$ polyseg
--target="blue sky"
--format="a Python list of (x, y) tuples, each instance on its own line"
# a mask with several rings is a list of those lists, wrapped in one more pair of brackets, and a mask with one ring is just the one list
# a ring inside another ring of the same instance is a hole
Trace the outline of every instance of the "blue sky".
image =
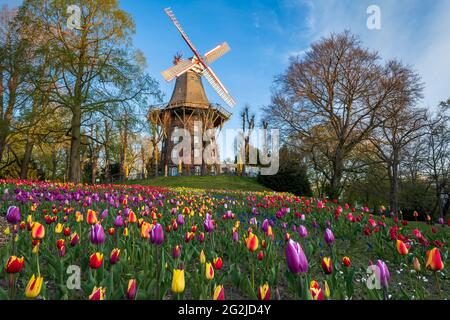
[[(274, 77), (286, 68), (289, 56), (300, 54), (321, 37), (348, 29), (361, 37), (364, 46), (379, 52), (383, 58), (398, 58), (418, 71), (426, 85), (425, 96), (422, 105), (431, 108), (450, 96), (450, 0), (246, 0), (121, 0), (121, 6), (133, 15), (137, 27), (134, 44), (144, 52), (148, 62), (148, 72), (160, 82), (167, 101), (171, 94), (173, 83), (166, 83), (159, 72), (171, 66), (172, 56), (180, 50), (190, 57), (190, 51), (165, 13), (163, 9), (170, 6), (185, 30), (199, 51), (204, 53), (224, 41), (228, 42), (232, 50), (212, 65), (213, 69), (236, 100), (239, 105), (231, 110), (235, 115), (224, 128), (239, 128), (239, 110), (247, 103), (251, 104), (256, 112), (260, 107), (270, 103), (270, 89)], [(368, 16), (366, 12), (368, 5), (378, 5), (381, 10), (381, 30), (369, 30), (366, 25)], [(204, 81), (210, 102), (220, 102), (219, 98)], [(0, 4), (19, 4), (20, 0), (0, 0)]]

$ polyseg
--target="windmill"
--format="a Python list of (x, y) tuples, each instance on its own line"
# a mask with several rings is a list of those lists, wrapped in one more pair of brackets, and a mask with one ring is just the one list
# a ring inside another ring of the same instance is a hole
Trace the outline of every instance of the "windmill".
[[(232, 107), (236, 105), (235, 101), (211, 68), (211, 64), (230, 51), (229, 45), (225, 42), (209, 51), (202, 56), (198, 52), (184, 31), (170, 8), (164, 10), (180, 33), (182, 37), (193, 53), (193, 58), (183, 59), (181, 53), (177, 53), (174, 58), (174, 66), (161, 73), (166, 81), (176, 80), (170, 101), (161, 105), (151, 107), (148, 116), (149, 121), (153, 127), (157, 126), (161, 128), (162, 135), (161, 170), (166, 175), (189, 175), (193, 174), (197, 175), (216, 174), (221, 170), (218, 162), (213, 165), (203, 162), (202, 151), (208, 146), (214, 149), (214, 157), (219, 158), (217, 145), (214, 137), (208, 141), (204, 141), (203, 135), (198, 136), (198, 132), (215, 131), (222, 128), (224, 123), (231, 117), (231, 113), (218, 104), (211, 104), (206, 96), (202, 80), (203, 76), (216, 92), (228, 106)], [(174, 147), (179, 141), (172, 136), (176, 129), (186, 129), (194, 138), (191, 143), (192, 150), (191, 154), (177, 155), (183, 157), (182, 162), (173, 154), (177, 152)], [(197, 128), (198, 124), (201, 124), (201, 128)], [(198, 149), (200, 145), (200, 155)]]
[(165, 79), (165, 80), (169, 82), (191, 70), (202, 76), (206, 79), (216, 92), (225, 102), (229, 107), (234, 107), (236, 103), (209, 65), (210, 65), (231, 50), (227, 42), (221, 44), (209, 51), (203, 56), (200, 55), (182, 28), (181, 25), (170, 8), (166, 8), (165, 11), (176, 27), (184, 40), (192, 51), (194, 55), (191, 59), (180, 59), (177, 64), (161, 73)]

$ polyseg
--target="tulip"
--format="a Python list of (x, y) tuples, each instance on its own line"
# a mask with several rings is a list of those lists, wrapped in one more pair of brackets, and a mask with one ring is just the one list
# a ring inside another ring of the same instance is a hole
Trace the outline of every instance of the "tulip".
[(164, 243), (164, 232), (161, 225), (160, 224), (156, 224), (151, 230), (150, 235), (150, 241), (154, 244), (160, 245)]
[(100, 223), (96, 223), (98, 224), (92, 225), (90, 233), (90, 239), (91, 243), (96, 244), (103, 244), (105, 241), (105, 233), (103, 228), (101, 224)]
[(32, 239), (36, 240), (40, 240), (44, 238), (45, 234), (45, 230), (43, 225), (37, 222), (34, 222), (32, 226), (31, 233), (31, 235)]
[(258, 249), (259, 243), (258, 237), (254, 234), (250, 232), (250, 233), (246, 239), (245, 237), (245, 241), (247, 249), (252, 252), (256, 251)]
[(110, 264), (112, 265), (116, 264), (119, 260), (120, 254), (120, 249), (116, 248), (114, 248), (111, 253), (110, 256)]
[(134, 211), (130, 210), (129, 213), (128, 217), (128, 221), (131, 223), (136, 223), (137, 219), (136, 214), (135, 215)]
[(105, 300), (106, 288), (98, 287), (94, 286), (94, 288), (91, 294), (90, 296), (89, 294), (89, 300)]
[(14, 206), (10, 206), (9, 208), (8, 206), (6, 217), (8, 223), (15, 225), (19, 223), (21, 218), (20, 211), (20, 210), (18, 207)]
[(122, 227), (123, 225), (123, 219), (121, 215), (119, 215), (115, 218), (114, 225), (114, 226), (118, 228), (118, 227)]
[(291, 239), (288, 243), (286, 250), (286, 259), (288, 267), (292, 273), (296, 274), (301, 273), (306, 273), (308, 270), (308, 262), (306, 257), (299, 243), (296, 242)]
[(182, 269), (175, 269), (173, 270), (172, 287), (172, 292), (175, 293), (181, 293), (184, 291), (185, 287), (185, 283), (184, 270)]
[(351, 264), (351, 262), (349, 257), (345, 256), (344, 258), (343, 256), (343, 265), (347, 267), (349, 267)]
[(323, 292), (319, 285), (317, 281), (313, 280), (312, 280), (310, 284), (310, 293), (313, 300), (323, 300)]
[(258, 292), (258, 300), (270, 300), (270, 288), (268, 284), (269, 283), (265, 283), (264, 285), (259, 287)]
[(222, 269), (222, 265), (223, 263), (221, 258), (219, 257), (217, 257), (213, 259), (213, 265), (215, 269), (220, 270)]
[(65, 240), (63, 239), (58, 239), (56, 244), (59, 251), (65, 244)]
[(214, 269), (211, 263), (207, 262), (205, 266), (205, 276), (207, 280), (212, 280), (214, 277)]
[(334, 241), (335, 239), (332, 231), (330, 230), (332, 229), (327, 228), (325, 231), (324, 238), (325, 242), (329, 245), (331, 245)]
[(377, 275), (381, 285), (386, 288), (388, 287), (388, 283), (390, 279), (390, 274), (387, 266), (386, 263), (381, 260), (377, 260), (377, 262), (376, 266), (378, 267), (377, 270)]
[(202, 250), (200, 254), (200, 260), (201, 264), (205, 264), (206, 260), (205, 254), (203, 250)]
[(200, 232), (198, 238), (201, 244), (202, 243), (203, 243), (205, 239), (205, 235), (204, 232)]
[(408, 249), (404, 242), (398, 239), (397, 239), (396, 243), (396, 247), (399, 254), (402, 255), (407, 255), (408, 253)]
[(130, 279), (128, 283), (126, 294), (127, 299), (130, 300), (134, 300), (136, 296), (137, 288), (137, 284), (136, 279)]
[(65, 246), (63, 245), (59, 250), (59, 255), (60, 257), (64, 257), (66, 252)]
[(306, 238), (308, 236), (308, 232), (305, 226), (301, 225), (300, 224), (299, 229), (298, 231), (301, 238)]
[(181, 247), (178, 245), (176, 245), (173, 249), (173, 258), (176, 259), (180, 256), (181, 252)]
[(33, 274), (28, 283), (25, 289), (25, 296), (30, 299), (33, 299), (37, 297), (40, 293), (43, 281), (43, 277), (39, 276), (36, 278), (34, 274)]
[(211, 233), (214, 229), (214, 224), (212, 218), (211, 220), (211, 215), (208, 213), (206, 216), (206, 218), (203, 225), (204, 225), (205, 232)]
[(233, 231), (232, 236), (234, 242), (238, 242), (239, 240), (239, 235), (237, 231)]
[(105, 209), (102, 213), (100, 217), (102, 220), (106, 219), (108, 215), (108, 209)]
[(333, 269), (332, 266), (332, 262), (330, 258), (328, 257), (324, 257), (322, 260), (322, 268), (326, 275), (327, 274), (331, 274)]
[(70, 244), (72, 247), (76, 245), (78, 243), (79, 239), (79, 237), (77, 233), (75, 231), (71, 236), (70, 240)]
[(90, 256), (89, 265), (91, 269), (99, 269), (102, 264), (103, 260), (103, 255), (102, 253), (96, 252)]
[(16, 256), (10, 256), (7, 262), (5, 267), (5, 271), (10, 274), (13, 274), (21, 272), (22, 269), (24, 264), (24, 257), (19, 258)]
[(327, 298), (328, 299), (331, 295), (330, 289), (328, 284), (327, 281), (324, 281), (324, 292), (325, 298)]
[(63, 230), (63, 225), (60, 223), (58, 223), (55, 227), (55, 232), (56, 234), (60, 234)]
[(264, 257), (263, 251), (259, 251), (257, 257), (258, 260), (261, 261), (265, 258)]
[(262, 224), (261, 227), (264, 232), (267, 232), (269, 226), (269, 222), (268, 219), (265, 219)]
[(89, 209), (87, 213), (87, 223), (92, 225), (97, 223), (98, 221), (97, 217), (97, 213), (94, 211), (90, 209)]
[(185, 222), (184, 217), (182, 214), (179, 214), (177, 217), (177, 221), (176, 219), (177, 224), (182, 225), (184, 225)]
[(413, 262), (414, 269), (416, 272), (420, 272), (421, 270), (421, 265), (418, 258), (416, 257), (414, 257)]
[(126, 296), (128, 300), (134, 300), (136, 297), (137, 286), (136, 279), (131, 279), (128, 281), (127, 292)]
[(441, 259), (440, 253), (438, 248), (434, 248), (428, 251), (427, 250), (426, 257), (427, 259), (426, 264), (426, 268), (435, 272), (444, 269), (444, 265)]
[(123, 235), (124, 237), (128, 237), (129, 233), (129, 231), (127, 227), (125, 227), (123, 231)]
[(213, 300), (225, 300), (224, 293), (224, 289), (222, 285), (217, 285), (219, 286), (216, 286), (214, 291)]
[(115, 234), (115, 229), (112, 227), (108, 229), (108, 234), (112, 236), (113, 235)]
[(152, 224), (148, 223), (144, 221), (141, 225), (141, 229), (140, 234), (141, 232), (141, 236), (143, 239), (147, 239), (150, 238), (150, 233), (152, 229)]

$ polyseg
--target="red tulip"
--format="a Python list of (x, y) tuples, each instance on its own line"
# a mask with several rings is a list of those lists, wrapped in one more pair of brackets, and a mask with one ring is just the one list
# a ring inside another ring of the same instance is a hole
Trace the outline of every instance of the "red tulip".
[(5, 271), (8, 273), (13, 274), (21, 272), (22, 269), (24, 264), (24, 257), (19, 258), (16, 256), (10, 256), (7, 262), (5, 267)]
[(90, 256), (89, 265), (91, 269), (99, 269), (102, 264), (103, 260), (103, 254), (98, 252), (96, 253), (95, 253)]

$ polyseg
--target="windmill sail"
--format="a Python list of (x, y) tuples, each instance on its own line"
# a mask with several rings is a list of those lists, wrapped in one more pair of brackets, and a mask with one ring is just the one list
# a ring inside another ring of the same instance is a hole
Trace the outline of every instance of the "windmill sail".
[(166, 81), (170, 81), (178, 76), (191, 69), (197, 64), (195, 63), (194, 63), (190, 60), (183, 60), (178, 63), (172, 67), (160, 73), (162, 74)]
[(216, 92), (230, 107), (234, 107), (236, 104), (234, 100), (220, 81), (211, 69), (209, 67), (204, 70), (202, 74), (210, 84)]
[(224, 55), (231, 50), (227, 42), (224, 42), (224, 43), (218, 46), (210, 51), (206, 53), (204, 58), (208, 65), (212, 63)]

